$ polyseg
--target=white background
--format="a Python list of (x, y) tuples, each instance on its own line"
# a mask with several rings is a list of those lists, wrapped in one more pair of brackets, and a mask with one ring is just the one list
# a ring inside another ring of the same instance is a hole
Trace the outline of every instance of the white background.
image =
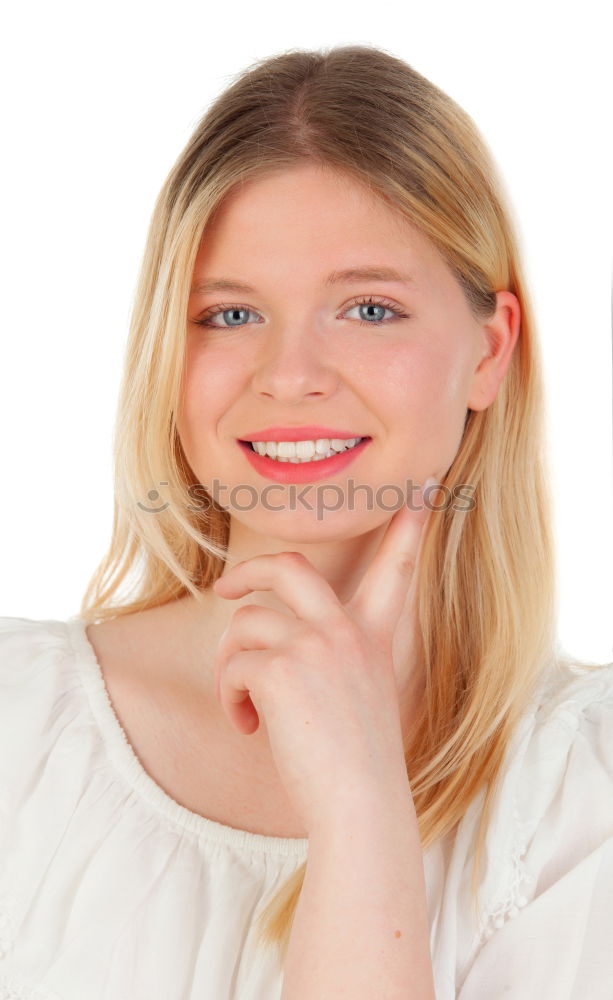
[(131, 303), (150, 215), (163, 180), (209, 102), (253, 61), (292, 48), (319, 48), (351, 43), (376, 44), (405, 60), (457, 100), (474, 119), (491, 149), (506, 187), (519, 233), (545, 354), (559, 562), (560, 640), (573, 653), (602, 662), (613, 658), (611, 369), (612, 63), (603, 2), (498, 5), (454, 0), (429, 4), (406, 2), (275, 3), (107, 2), (100, 5), (58, 2), (13, 4), (0, 33), (3, 152), (1, 160), (3, 313), (0, 394), (2, 438), (2, 498), (0, 615), (58, 619), (77, 613), (82, 593), (109, 542), (112, 519), (111, 434)]

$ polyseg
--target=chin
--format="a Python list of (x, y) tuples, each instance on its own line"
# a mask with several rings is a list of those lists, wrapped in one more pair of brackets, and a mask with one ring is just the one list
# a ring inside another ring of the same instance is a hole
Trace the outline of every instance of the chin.
[(366, 512), (322, 510), (319, 514), (315, 509), (311, 511), (295, 511), (274, 512), (258, 518), (248, 518), (243, 515), (230, 514), (234, 520), (239, 522), (242, 528), (265, 536), (278, 539), (291, 544), (331, 542), (338, 542), (361, 536), (388, 523), (394, 512), (387, 512), (379, 510)]

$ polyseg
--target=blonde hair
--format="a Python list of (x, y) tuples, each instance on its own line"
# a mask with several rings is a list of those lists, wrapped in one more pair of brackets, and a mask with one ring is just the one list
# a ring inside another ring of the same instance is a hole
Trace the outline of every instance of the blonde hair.
[[(427, 684), (420, 723), (407, 737), (406, 762), (424, 850), (454, 829), (478, 794), (484, 792), (472, 884), (474, 903), (486, 827), (505, 750), (547, 667), (555, 662), (555, 567), (544, 427), (544, 394), (540, 348), (509, 209), (491, 157), (472, 119), (453, 100), (404, 61), (378, 48), (349, 44), (320, 51), (291, 50), (255, 63), (236, 78), (206, 111), (165, 182), (154, 209), (135, 298), (117, 412), (114, 443), (115, 497), (112, 540), (84, 595), (80, 613), (86, 621), (101, 621), (170, 602), (190, 592), (196, 598), (222, 574), (230, 515), (210, 498), (206, 509), (190, 488), (198, 481), (185, 458), (175, 425), (183, 367), (188, 296), (196, 254), (211, 215), (227, 193), (245, 180), (310, 161), (343, 172), (384, 199), (432, 241), (460, 283), (474, 316), (482, 320), (494, 314), (497, 290), (509, 289), (520, 300), (521, 332), (496, 400), (485, 411), (468, 411), (460, 448), (442, 483), (449, 495), (465, 483), (476, 487), (476, 504), (469, 516), (455, 503), (428, 520), (417, 599)], [(260, 943), (278, 946), (284, 959), (305, 869), (304, 863), (269, 903), (258, 924)], [(170, 501), (155, 518), (144, 508), (160, 506), (152, 487), (161, 482)]]

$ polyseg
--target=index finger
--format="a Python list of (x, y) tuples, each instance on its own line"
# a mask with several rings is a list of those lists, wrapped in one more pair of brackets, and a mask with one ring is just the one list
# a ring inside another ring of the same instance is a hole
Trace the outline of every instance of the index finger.
[(331, 585), (315, 569), (306, 556), (299, 552), (284, 551), (276, 553), (257, 555), (237, 564), (215, 581), (213, 588), (219, 596), (230, 599), (238, 599), (253, 591), (274, 591), (298, 618), (318, 624), (327, 621), (334, 622), (339, 615), (341, 605)]
[(424, 528), (430, 512), (423, 504), (423, 494), (428, 486), (437, 485), (436, 480), (429, 478), (420, 491), (421, 508), (414, 511), (403, 505), (392, 517), (375, 556), (348, 604), (350, 608), (354, 603), (359, 609), (361, 619), (365, 619), (374, 628), (383, 629), (392, 635), (416, 573)]

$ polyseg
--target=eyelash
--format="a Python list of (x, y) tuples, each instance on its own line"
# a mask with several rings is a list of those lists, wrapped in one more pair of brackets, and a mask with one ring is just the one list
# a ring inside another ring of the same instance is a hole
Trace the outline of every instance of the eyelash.
[[(401, 308), (385, 299), (368, 296), (359, 299), (349, 304), (343, 312), (347, 312), (356, 306), (364, 304), (380, 305), (391, 311), (394, 315), (386, 319), (369, 321), (356, 320), (361, 326), (378, 327), (402, 318), (411, 318)], [(217, 326), (208, 322), (215, 316), (225, 311), (236, 309), (245, 309), (249, 312), (257, 312), (241, 304), (224, 304), (213, 307), (204, 314), (202, 318), (194, 321), (195, 324), (209, 329), (222, 330), (240, 329), (247, 324), (233, 327), (229, 326)]]

